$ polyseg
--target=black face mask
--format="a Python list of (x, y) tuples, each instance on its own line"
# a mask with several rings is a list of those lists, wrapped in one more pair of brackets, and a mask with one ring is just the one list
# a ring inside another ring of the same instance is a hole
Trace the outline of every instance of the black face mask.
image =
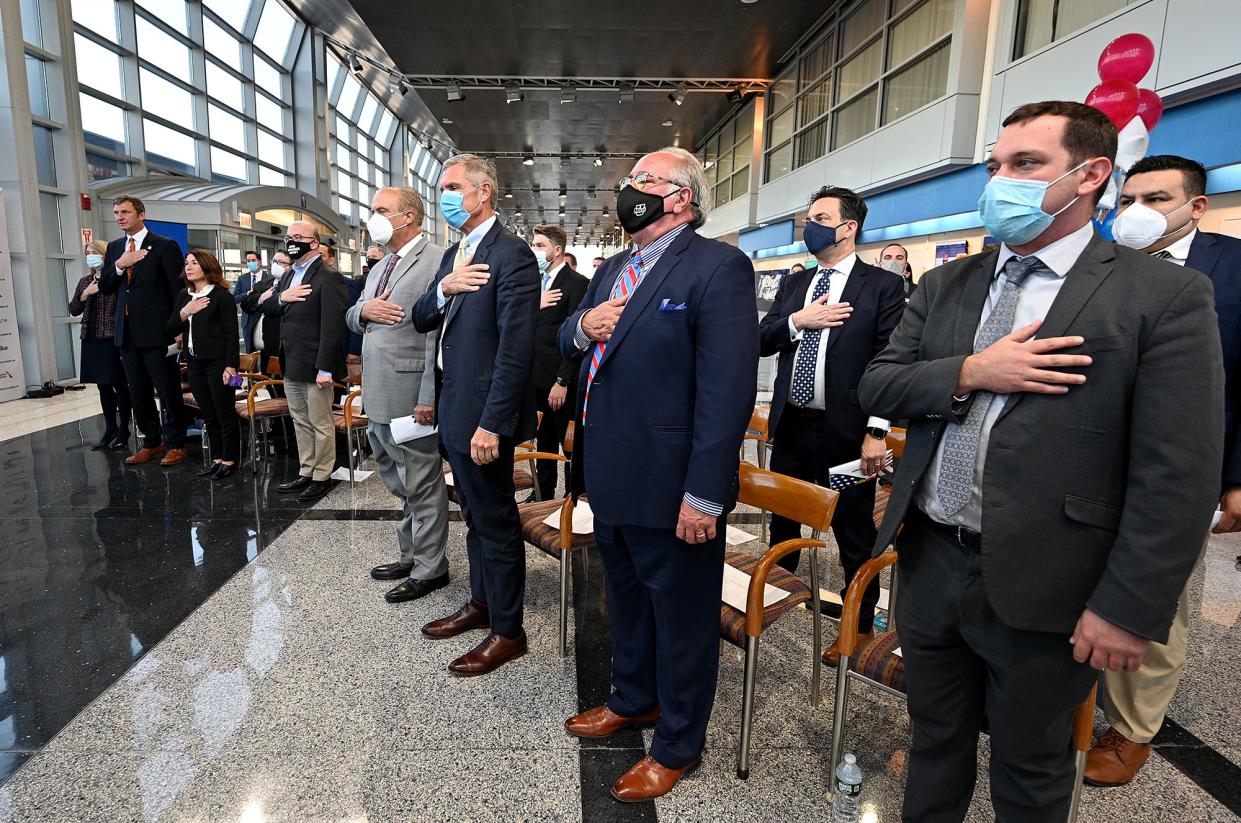
[(626, 186), (617, 196), (617, 214), (619, 221), (626, 232), (632, 234), (650, 225), (664, 215), (664, 199), (676, 193), (679, 189), (664, 195), (644, 193), (631, 186)]
[(311, 251), (311, 247), (310, 242), (305, 242), (288, 239), (285, 242), (286, 252), (293, 261), (299, 260), (305, 255)]

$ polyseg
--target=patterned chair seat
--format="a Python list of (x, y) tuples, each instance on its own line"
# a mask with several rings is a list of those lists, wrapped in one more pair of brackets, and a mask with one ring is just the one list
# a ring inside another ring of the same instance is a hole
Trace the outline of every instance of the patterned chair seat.
[[(543, 521), (554, 512), (558, 512), (563, 505), (563, 499), (555, 499), (548, 501), (526, 503), (518, 505), (518, 509), (523, 539), (550, 556), (559, 559), (561, 554), (559, 529), (547, 525)], [(594, 535), (573, 533), (572, 549), (588, 548), (594, 544)]]
[[(787, 597), (764, 610), (762, 625), (764, 630), (793, 608), (812, 599), (812, 593), (808, 585), (795, 575), (776, 565), (767, 577), (767, 584), (791, 593)], [(745, 630), (745, 613), (721, 602), (721, 636), (739, 647), (744, 647), (746, 635)], [(761, 555), (730, 551), (726, 555), (726, 562), (732, 567), (751, 575), (761, 559)]]
[(896, 630), (879, 635), (862, 647), (856, 655), (850, 659), (850, 668), (858, 674), (902, 693), (906, 693), (906, 679), (902, 657), (894, 653), (900, 647), (900, 639)]
[[(282, 397), (277, 399), (255, 400), (255, 419), (262, 419), (287, 416), (289, 412), (288, 401)], [(246, 401), (242, 400), (236, 403), (237, 415), (243, 419), (249, 419), (249, 414)]]
[[(534, 484), (533, 478), (529, 471), (515, 466), (513, 473), (514, 486), (516, 491), (520, 491), (532, 489)], [(460, 506), (460, 501), (457, 495), (456, 489), (454, 485), (448, 485), (447, 490), (449, 500)], [(452, 472), (451, 467), (446, 463), (444, 463), (443, 472), (446, 476)]]
[[(337, 432), (346, 433), (350, 427), (346, 426), (344, 410), (333, 410), (333, 418), (334, 426)], [(357, 429), (362, 428), (366, 428), (368, 424), (367, 416), (355, 414), (352, 419), (352, 428)]]

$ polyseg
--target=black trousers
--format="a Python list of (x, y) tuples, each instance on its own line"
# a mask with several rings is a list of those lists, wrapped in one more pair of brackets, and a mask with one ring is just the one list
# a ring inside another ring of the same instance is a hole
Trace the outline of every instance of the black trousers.
[(509, 438), (500, 438), (499, 459), (483, 466), (476, 465), (469, 454), (442, 447), (452, 469), (464, 520), (468, 529), (466, 540), (470, 571), (471, 596), (488, 607), (492, 632), (510, 639), (518, 637), (522, 631), (525, 576), (525, 548), (514, 494), (513, 473), (514, 442)]
[(124, 383), (119, 385), (101, 384), (97, 385), (105, 426), (103, 440), (110, 441), (122, 435), (127, 439), (129, 435), (131, 415), (132, 411), (128, 388)]
[[(829, 442), (822, 417), (803, 417), (798, 409), (788, 407), (780, 419), (770, 460), (770, 470), (824, 486), (829, 485), (830, 467), (857, 459), (861, 451), (861, 442), (842, 448), (840, 444)], [(874, 482), (865, 482), (845, 489), (840, 494), (832, 523), (832, 530), (839, 548), (846, 588), (862, 565), (869, 559), (878, 533), (873, 520), (876, 486)], [(864, 593), (857, 629), (864, 633), (872, 630), (880, 587), (877, 578)], [(782, 517), (772, 515), (770, 533), (772, 545), (802, 536), (800, 524)], [(795, 552), (777, 562), (790, 571), (796, 571), (800, 552)]]
[(898, 541), (901, 588), (896, 608), (907, 681), (912, 736), (902, 819), (908, 823), (963, 821), (968, 810), (976, 781), (978, 738), (985, 711), (991, 736), (990, 787), (996, 818), (1004, 823), (1058, 823), (1066, 819), (1074, 781), (1074, 756), (1071, 739), (1073, 715), (1098, 675), (1087, 665), (1074, 662), (1068, 635), (1015, 629), (1003, 623), (989, 603), (982, 579), (982, 556), (931, 528), (926, 517), (914, 509)]
[(236, 462), (240, 455), (239, 435), (240, 425), (235, 406), (235, 389), (223, 383), (223, 373), (225, 366), (223, 358), (211, 359), (200, 359), (190, 356), (188, 360), (187, 376), (207, 431), (211, 456), (215, 461)]
[[(168, 357), (166, 347), (138, 347), (126, 340), (121, 349), (121, 357), (129, 387), (136, 424), (143, 434), (145, 447), (154, 448), (163, 444), (170, 448), (184, 448), (185, 432), (188, 421), (182, 397), (178, 369), (174, 360)], [(156, 408), (155, 395), (159, 398), (163, 411), (164, 421)]]
[[(552, 410), (548, 403), (548, 397), (551, 387), (536, 387), (537, 407), (542, 416), (536, 437), (536, 447), (538, 451), (555, 454), (560, 453), (569, 423), (574, 416), (575, 392), (570, 389), (563, 404), (559, 410)], [(555, 496), (558, 461), (538, 460), (536, 480), (542, 500), (550, 500)], [(564, 463), (565, 488), (569, 488), (570, 482), (569, 465)]]

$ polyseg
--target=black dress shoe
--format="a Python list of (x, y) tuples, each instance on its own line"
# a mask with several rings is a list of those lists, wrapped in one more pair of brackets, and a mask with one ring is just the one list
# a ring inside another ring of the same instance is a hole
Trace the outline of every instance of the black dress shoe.
[(115, 437), (107, 446), (108, 451), (115, 451), (128, 450), (130, 435), (126, 433)]
[(311, 480), (302, 492), (297, 499), (300, 501), (312, 501), (317, 500), (327, 495), (332, 490), (333, 486), (330, 480), (318, 481)]
[(226, 464), (222, 463), (218, 464), (219, 468), (212, 476), (211, 480), (222, 480), (232, 476), (237, 473), (239, 464), (235, 462), (230, 464)]
[(292, 481), (280, 484), (276, 490), (281, 493), (290, 493), (303, 490), (313, 482), (311, 478), (307, 476), (300, 476)]
[(197, 477), (213, 477), (218, 473), (223, 465), (222, 463), (217, 462), (210, 465), (210, 466), (200, 470), (195, 473)]
[(112, 442), (115, 436), (106, 434), (98, 441), (90, 446), (90, 450), (95, 451), (101, 451), (107, 449)]
[(426, 580), (407, 579), (393, 588), (384, 595), (385, 600), (390, 603), (398, 603), (418, 599), (436, 590), (446, 587), (449, 582), (449, 575), (446, 573), (438, 577)]
[(413, 568), (413, 564), (393, 563), (379, 565), (371, 570), (370, 575), (374, 580), (390, 580), (406, 578), (408, 577)]

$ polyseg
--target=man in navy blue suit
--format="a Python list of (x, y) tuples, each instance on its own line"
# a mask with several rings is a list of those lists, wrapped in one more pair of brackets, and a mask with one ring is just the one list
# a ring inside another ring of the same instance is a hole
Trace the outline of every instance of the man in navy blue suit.
[[(864, 473), (875, 476), (884, 466), (888, 420), (866, 415), (858, 401), (857, 387), (870, 361), (884, 349), (906, 306), (902, 276), (862, 262), (856, 253), (856, 243), (868, 212), (863, 199), (849, 189), (825, 186), (811, 195), (804, 234), (805, 244), (819, 265), (783, 278), (771, 307), (761, 322), (762, 356), (780, 355), (769, 418), (773, 447), (770, 466), (773, 471), (828, 486), (831, 467), (860, 459)], [(875, 482), (865, 482), (841, 490), (832, 525), (845, 575), (845, 588), (869, 557), (877, 532), (874, 524)], [(876, 580), (864, 594), (857, 630), (864, 639), (871, 636), (879, 586)], [(772, 545), (801, 536), (799, 523), (775, 515), (771, 522)], [(824, 655), (824, 662), (835, 667), (839, 654), (835, 641)], [(795, 552), (777, 562), (795, 572), (800, 554)]]
[[(1206, 170), (1196, 161), (1178, 156), (1162, 155), (1143, 158), (1131, 167), (1123, 187), (1113, 233), (1117, 242), (1203, 273), (1212, 280), (1225, 370), (1225, 448), (1220, 500), (1221, 518), (1215, 533), (1241, 531), (1241, 450), (1233, 405), (1241, 359), (1241, 240), (1197, 229), (1208, 207)], [(1094, 786), (1126, 785), (1150, 756), (1150, 742), (1161, 727), (1184, 670), (1188, 642), (1190, 603), (1187, 590), (1181, 597), (1166, 644), (1151, 642), (1141, 668), (1135, 671), (1104, 671), (1105, 714), (1110, 726), (1088, 754), (1085, 779)]]
[(451, 158), (444, 166), (439, 185), (441, 214), (464, 237), (445, 253), (434, 283), (414, 307), (413, 325), (422, 334), (437, 330), (437, 409), (419, 407), (413, 412), (424, 425), (439, 420), (441, 449), (451, 465), (466, 525), (472, 596), (457, 612), (423, 626), (423, 635), (435, 638), (453, 637), (473, 629), (490, 627), (489, 635), (471, 651), (450, 663), (449, 671), (460, 676), (483, 675), (526, 653), (527, 643), (522, 625), (525, 573), (525, 552), (514, 494), (513, 473), (514, 445), (535, 436), (535, 399), (531, 381), (536, 324), (540, 300), (540, 276), (536, 259), (528, 244), (503, 228), (495, 211), (499, 188), (494, 164), (478, 155), (462, 154)]
[(642, 157), (621, 185), (616, 215), (634, 243), (597, 270), (579, 310), (561, 326), (559, 341), (564, 358), (584, 355), (579, 374), (579, 436), (575, 439), (574, 487), (589, 494), (604, 570), (613, 641), (612, 692), (606, 703), (568, 719), (565, 730), (577, 737), (599, 738), (628, 727), (656, 724), (650, 753), (617, 780), (611, 792), (619, 801), (638, 802), (663, 795), (699, 763), (715, 693), (719, 654), (719, 612), (725, 545), (725, 516), (736, 504), (739, 449), (755, 400), (758, 351), (757, 311), (752, 263), (736, 248), (696, 234), (709, 208), (710, 189), (698, 159), (682, 149), (668, 148)]

